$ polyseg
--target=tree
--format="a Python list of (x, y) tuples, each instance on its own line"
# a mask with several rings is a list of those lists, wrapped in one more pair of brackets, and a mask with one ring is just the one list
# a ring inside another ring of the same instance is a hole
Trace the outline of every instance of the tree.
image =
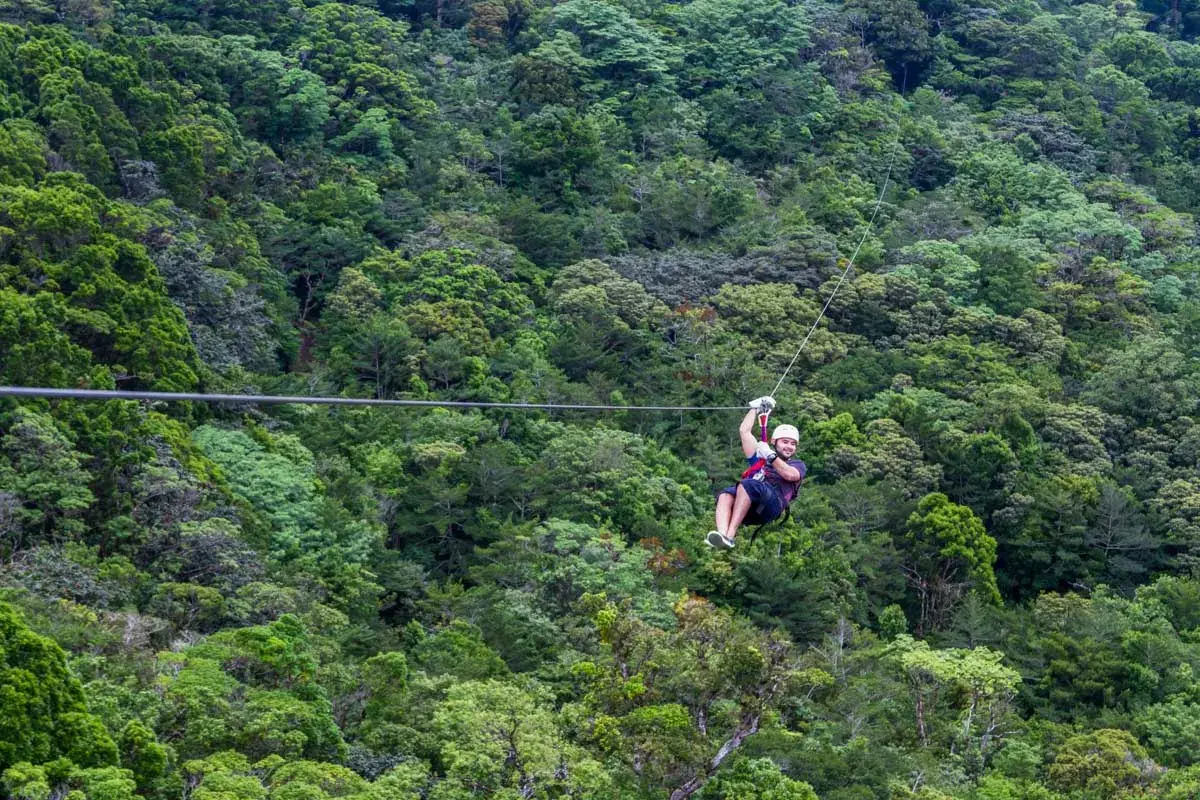
[[(276, 341), (289, 302), (283, 297), (283, 276), (272, 269), (258, 253), (258, 241), (244, 236), (231, 243), (207, 236), (195, 218), (182, 214), (177, 218), (161, 220), (172, 232), (152, 241), (149, 253), (164, 280), (169, 297), (183, 310), (199, 356), (206, 365), (220, 371), (239, 366), (252, 370), (269, 371), (277, 367)], [(237, 256), (236, 271), (220, 266), (232, 257)], [(199, 182), (189, 185), (191, 189), (202, 190), (204, 186)]]
[(1002, 504), (1002, 497), (1019, 463), (1010, 446), (1003, 438), (993, 432), (956, 435), (957, 431), (951, 431), (936, 445), (943, 467), (943, 479), (941, 485), (945, 492), (955, 500), (969, 506), (985, 519)]
[(73, 796), (98, 800), (137, 800), (136, 785), (129, 771), (114, 767), (76, 768), (67, 760), (59, 760), (43, 766), (35, 766), (23, 761), (5, 771), (0, 780), (12, 797), (22, 800), (35, 800), (56, 795)]
[(1116, 589), (1133, 586), (1160, 558), (1161, 540), (1148, 530), (1138, 504), (1128, 488), (1105, 483), (1101, 485), (1097, 504), (1095, 521), (1085, 537), (1085, 545), (1100, 551), (1101, 557), (1096, 576), (1106, 584)]
[(547, 518), (582, 519), (602, 524), (610, 521), (615, 528), (635, 538), (664, 537), (677, 524), (695, 519), (700, 513), (696, 496), (684, 487), (684, 481), (696, 479), (683, 464), (651, 442), (623, 431), (600, 428), (588, 430), (567, 428), (547, 442), (546, 457), (529, 468), (529, 486), (535, 491), (531, 507)]
[(666, 314), (666, 308), (640, 285), (621, 276), (602, 262), (590, 260), (574, 264), (563, 270), (550, 288), (549, 298), (561, 320), (562, 334), (554, 344), (551, 355), (570, 377), (579, 378), (594, 370), (613, 375), (643, 355), (648, 345), (647, 330)]
[(5, 164), (0, 169), (0, 178), (7, 184), (17, 184), (32, 188), (44, 175), (47, 169), (45, 154), (46, 145), (40, 128), (31, 121), (20, 119), (7, 119), (0, 123), (0, 160)]
[[(728, 329), (745, 338), (740, 344), (744, 360), (761, 362), (765, 368), (782, 371), (792, 358), (807, 333), (808, 321), (816, 318), (821, 306), (810, 296), (800, 297), (794, 285), (770, 283), (748, 286), (724, 285), (710, 301), (723, 318)], [(819, 363), (846, 352), (846, 344), (837, 336), (822, 328), (814, 333), (803, 357), (811, 362)]]
[(52, 641), (32, 631), (18, 612), (9, 604), (0, 602), (0, 703), (6, 711), (0, 722), (0, 770), (6, 770), (21, 762), (41, 764), (63, 756), (79, 767), (103, 767), (115, 765), (118, 758), (117, 746), (98, 719), (88, 713), (81, 683), (68, 669), (64, 652)]
[[(612, 119), (600, 110), (588, 113), (558, 104), (549, 104), (522, 120), (516, 127), (511, 176), (513, 188), (523, 188), (543, 205), (539, 210), (559, 211), (575, 207), (581, 199), (579, 191), (596, 190), (612, 184), (616, 164), (611, 163), (605, 148), (605, 137), (619, 132), (604, 129)], [(543, 263), (535, 251), (518, 239), (517, 244), (538, 263)]]
[(1098, 500), (1098, 490), (1094, 479), (1068, 473), (1030, 482), (1009, 496), (1005, 507), (997, 510), (993, 515), (994, 529), (1001, 546), (997, 568), (1003, 577), (1007, 592), (1023, 595), (1043, 590), (1065, 590), (1087, 586), (1097, 552), (1086, 547), (1085, 540)]
[(161, 789), (168, 772), (173, 765), (173, 753), (170, 748), (158, 742), (153, 731), (138, 720), (132, 720), (124, 728), (118, 742), (121, 765), (131, 773), (140, 793), (149, 794)]
[(921, 499), (916, 510), (909, 518), (901, 556), (909, 586), (915, 591), (919, 610), (916, 630), (918, 635), (942, 628), (948, 621), (953, 609), (967, 591), (975, 591), (985, 598), (998, 603), (999, 595), (993, 570), (996, 557), (996, 540), (987, 534), (982, 523), (969, 508), (952, 503), (944, 494), (934, 493)]
[(1153, 153), (1162, 146), (1167, 137), (1165, 124), (1157, 107), (1152, 103), (1149, 90), (1143, 82), (1111, 65), (1106, 65), (1089, 70), (1084, 83), (1106, 115), (1106, 133), (1112, 142), (1110, 146), (1118, 166), (1124, 166), (1136, 161), (1140, 153)]
[(739, 85), (761, 77), (770, 70), (795, 64), (801, 51), (808, 45), (808, 23), (799, 8), (787, 6), (784, 2), (753, 3), (743, 1), (721, 3), (714, 0), (700, 0), (672, 10), (675, 25), (679, 27), (684, 65), (682, 70), (691, 91), (702, 91), (724, 85)]
[(713, 235), (721, 228), (733, 225), (753, 211), (756, 201), (752, 181), (728, 162), (709, 163), (682, 154), (657, 165), (633, 190), (643, 231), (643, 242), (658, 249), (665, 249), (691, 241), (698, 241)]
[(695, 597), (682, 596), (674, 606), (678, 627), (675, 631), (657, 630), (605, 600), (604, 595), (586, 595), (582, 601), (591, 609), (605, 648), (603, 661), (580, 663), (574, 670), (588, 687), (588, 703), (594, 710), (589, 737), (601, 748), (619, 757), (640, 781), (671, 787), (671, 800), (684, 800), (701, 790), (748, 738), (758, 732), (782, 698), (792, 672), (791, 644), (779, 634), (763, 634)]
[[(143, 245), (134, 241), (126, 224), (129, 208), (107, 200), (78, 174), (54, 172), (33, 190), (14, 185), (0, 189), (0, 226), (14, 231), (0, 255), (16, 279), (10, 282), (35, 301), (30, 305), (6, 299), (0, 306), (6, 328), (34, 333), (35, 341), (63, 350), (64, 337), (52, 337), (41, 328), (45, 323), (62, 325), (69, 335), (66, 341), (91, 353), (92, 359), (106, 366), (84, 372), (86, 361), (81, 351), (66, 347), (66, 365), (53, 369), (42, 368), (32, 374), (38, 377), (45, 374), (106, 382), (106, 373), (119, 375), (137, 385), (167, 390), (195, 389), (199, 365), (182, 313), (166, 296), (162, 281)], [(19, 345), (9, 355), (21, 355), (25, 348)]]
[(258, 440), (241, 431), (202, 426), (192, 431), (193, 442), (229, 476), (231, 497), (251, 508), (261, 525), (262, 546), (271, 565), (297, 571), (318, 581), (321, 592), (327, 592), (339, 606), (354, 614), (364, 612), (378, 589), (367, 565), (373, 551), (382, 545), (382, 529), (370, 522), (358, 520), (324, 500), (317, 487), (313, 454), (293, 436), (273, 437), (264, 430), (254, 430)]
[(104, 374), (104, 368), (93, 368), (91, 353), (78, 343), (72, 341), (63, 324), (72, 314), (64, 297), (44, 293), (39, 300), (4, 286), (0, 291), (0, 373), (10, 385), (35, 385), (56, 386), (91, 375), (98, 378)]
[[(837, 104), (832, 91), (823, 85), (815, 67), (800, 57), (809, 43), (809, 23), (798, 7), (782, 3), (716, 2), (706, 0), (680, 5), (670, 13), (683, 63), (675, 72), (679, 75), (680, 91), (705, 113), (705, 137), (724, 157), (761, 166), (797, 158)], [(661, 106), (686, 107), (664, 96)], [(642, 132), (643, 137), (663, 134), (659, 130)]]
[(818, 796), (807, 783), (783, 775), (777, 765), (768, 758), (738, 758), (732, 767), (721, 772), (707, 784), (698, 796), (702, 800), (719, 800), (736, 797), (746, 800), (814, 800)]
[(1197, 748), (1200, 744), (1200, 706), (1183, 696), (1177, 696), (1169, 702), (1150, 706), (1136, 716), (1134, 727), (1140, 738), (1145, 741), (1154, 760), (1168, 767), (1186, 767), (1197, 763)]
[(366, 258), (379, 244), (370, 231), (384, 232), (386, 228), (378, 186), (365, 178), (360, 177), (346, 182), (327, 181), (302, 192), (289, 209), (291, 216), (263, 236), (263, 252), (278, 264), (293, 283), (293, 291), (299, 302), (299, 322), (306, 327), (319, 317), (327, 294), (335, 288), (341, 270)]
[(97, 185), (113, 189), (115, 182), (114, 157), (137, 157), (137, 144), (133, 129), (116, 106), (108, 89), (87, 80), (81, 71), (69, 66), (63, 66), (39, 79), (38, 94), (40, 102), (39, 115), (47, 122), (48, 142), (64, 158)]
[(555, 26), (576, 35), (581, 46), (582, 56), (591, 62), (597, 75), (620, 85), (652, 84), (658, 82), (674, 82), (669, 70), (678, 57), (677, 49), (652, 30), (642, 26), (623, 8), (594, 0), (569, 0), (555, 8), (553, 18)]
[(1200, 378), (1184, 357), (1167, 339), (1146, 336), (1135, 339), (1126, 350), (1112, 352), (1099, 370), (1095, 372), (1089, 382), (1087, 398), (1104, 409), (1146, 422), (1164, 422), (1178, 415), (1188, 415), (1195, 412)]
[(366, 111), (348, 132), (334, 139), (331, 144), (340, 148), (371, 157), (387, 160), (394, 156), (394, 146), (391, 131), (391, 124), (386, 110), (381, 108), (373, 108)]
[[(905, 673), (912, 695), (918, 736), (922, 746), (928, 746), (935, 738), (949, 741), (951, 752), (962, 750), (965, 756), (972, 753), (982, 761), (1000, 741), (1005, 731), (1004, 724), (1022, 677), (1016, 670), (1002, 665), (1003, 653), (985, 648), (934, 650), (926, 642), (915, 640), (907, 634), (899, 634), (887, 648)], [(953, 697), (961, 710), (960, 727), (952, 727), (937, 719), (938, 704)]]
[(1040, 246), (1032, 239), (1010, 235), (978, 233), (963, 241), (963, 252), (979, 264), (979, 300), (988, 304), (1002, 314), (1018, 314), (1036, 303), (1038, 293), (1036, 281), (1040, 263), (1045, 257)]
[(231, 169), (235, 149), (235, 145), (228, 133), (211, 124), (190, 123), (173, 126), (154, 133), (147, 140), (147, 155), (156, 163), (164, 186), (181, 205), (195, 210), (206, 198), (206, 187)]
[(1193, 478), (1172, 480), (1162, 486), (1150, 502), (1150, 506), (1164, 522), (1167, 542), (1182, 564), (1192, 570), (1200, 557), (1200, 481)]
[(389, 304), (394, 307), (422, 303), (442, 303), (457, 302), (466, 306), (491, 335), (498, 336), (530, 323), (533, 317), (533, 307), (527, 295), (514, 283), (505, 281), (493, 268), (477, 263), (473, 253), (459, 248), (445, 251), (428, 250), (410, 261), (384, 257), (367, 260), (361, 268), (369, 274), (378, 275)]
[(558, 731), (553, 714), (532, 695), (515, 686), (494, 681), (469, 681), (453, 685), (435, 712), (432, 723), (440, 739), (448, 786), (439, 787), (436, 797), (451, 800), (473, 796), (481, 792), (499, 795), (507, 791), (516, 796), (539, 798), (566, 796), (603, 795), (607, 793), (609, 780), (601, 765), (567, 743)]
[(344, 384), (360, 382), (373, 384), (375, 397), (389, 397), (408, 388), (414, 372), (414, 360), (421, 356), (421, 346), (404, 323), (386, 310), (383, 292), (375, 282), (359, 269), (350, 266), (342, 272), (336, 289), (329, 297), (321, 320), (324, 331), (317, 343), (317, 354), (323, 357), (337, 380)]
[(928, 31), (929, 22), (915, 0), (902, 0), (898, 2), (879, 2), (875, 0), (852, 0), (846, 7), (857, 16), (856, 25), (864, 41), (874, 46), (881, 59), (886, 63), (896, 85), (915, 86), (932, 53), (931, 42)]
[(296, 616), (286, 615), (268, 625), (224, 630), (161, 663), (166, 706), (162, 726), (182, 758), (193, 758), (224, 749), (237, 749), (260, 759), (275, 754), (287, 758), (340, 758), (347, 748), (332, 715), (332, 707), (324, 690), (314, 680), (319, 665), (308, 632)]
[(1049, 783), (1053, 788), (1063, 791), (1078, 791), (1083, 798), (1126, 797), (1140, 796), (1151, 783), (1157, 771), (1156, 765), (1149, 759), (1145, 750), (1129, 732), (1106, 728), (1071, 737), (1059, 748), (1048, 768)]
[(425, 637), (413, 648), (412, 657), (415, 665), (434, 675), (452, 675), (462, 680), (485, 680), (504, 676), (508, 672), (504, 662), (484, 643), (479, 628), (461, 620), (454, 620), (448, 627), (430, 636)]
[(912, 276), (924, 289), (935, 288), (944, 290), (957, 302), (962, 303), (970, 300), (978, 295), (979, 265), (970, 257), (963, 255), (958, 245), (947, 241), (922, 241), (902, 249), (900, 253), (901, 264), (896, 271), (902, 274)]
[(0, 494), (9, 497), (13, 507), (9, 520), (3, 529), (4, 547), (10, 555), (35, 542), (63, 540), (79, 536), (84, 531), (83, 514), (93, 503), (95, 498), (88, 487), (92, 477), (83, 465), (87, 457), (76, 450), (51, 418), (30, 410), (18, 409), (7, 417), (7, 431), (0, 441)]

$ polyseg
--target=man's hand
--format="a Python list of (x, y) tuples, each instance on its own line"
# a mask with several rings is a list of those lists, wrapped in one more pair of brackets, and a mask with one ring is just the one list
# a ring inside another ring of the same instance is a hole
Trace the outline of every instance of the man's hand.
[(755, 454), (758, 458), (766, 460), (771, 456), (774, 455), (774, 449), (766, 442), (759, 442), (755, 450)]
[(772, 411), (776, 404), (775, 398), (768, 396), (764, 396), (755, 399), (749, 402), (748, 406), (757, 412), (768, 412)]

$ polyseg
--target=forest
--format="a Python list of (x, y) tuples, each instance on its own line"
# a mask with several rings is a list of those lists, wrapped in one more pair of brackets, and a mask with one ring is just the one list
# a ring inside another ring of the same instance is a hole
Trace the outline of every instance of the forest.
[(743, 407), (778, 381), (831, 296), (828, 309), (777, 393), (775, 420), (796, 425), (808, 476), (786, 519), (726, 552), (706, 548), (716, 492), (743, 470), (738, 413), (0, 399), (0, 798), (7, 800), (817, 800), (1183, 800), (1200, 797), (1200, 72), (1199, 0), (0, 0), (0, 386), (516, 403)]

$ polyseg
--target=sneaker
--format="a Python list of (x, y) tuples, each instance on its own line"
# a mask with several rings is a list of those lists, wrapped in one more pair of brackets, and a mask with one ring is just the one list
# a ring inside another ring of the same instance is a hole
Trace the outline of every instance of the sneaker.
[(718, 531), (714, 530), (709, 532), (706, 538), (706, 543), (710, 546), (719, 549), (732, 549), (734, 546), (734, 541), (725, 536)]

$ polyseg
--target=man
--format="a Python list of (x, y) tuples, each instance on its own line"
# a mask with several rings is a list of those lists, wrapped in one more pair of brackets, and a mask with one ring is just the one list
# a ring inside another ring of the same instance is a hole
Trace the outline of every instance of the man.
[(770, 396), (750, 401), (750, 409), (738, 429), (744, 453), (751, 468), (736, 486), (726, 488), (717, 496), (716, 529), (708, 534), (706, 540), (709, 545), (722, 549), (731, 549), (741, 524), (765, 524), (778, 518), (794, 498), (806, 474), (806, 466), (802, 460), (793, 458), (797, 449), (799, 432), (793, 425), (777, 425), (772, 434), (770, 443), (758, 441), (753, 432), (753, 426), (760, 411), (770, 411), (775, 403)]

